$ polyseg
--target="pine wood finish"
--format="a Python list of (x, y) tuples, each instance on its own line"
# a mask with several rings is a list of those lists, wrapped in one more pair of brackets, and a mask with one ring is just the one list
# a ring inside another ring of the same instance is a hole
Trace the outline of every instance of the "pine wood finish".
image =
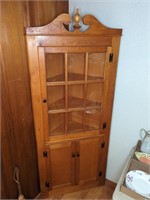
[[(58, 189), (67, 188), (75, 188), (89, 183), (104, 184), (105, 178), (107, 155), (109, 140), (109, 136), (115, 84), (120, 39), (122, 31), (121, 29), (110, 29), (101, 24), (95, 17), (89, 15), (83, 16), (83, 23), (89, 25), (89, 29), (84, 32), (80, 32), (78, 22), (76, 22), (74, 31), (68, 31), (67, 27), (71, 20), (70, 16), (65, 13), (60, 15), (49, 24), (39, 27), (26, 27), (26, 34), (32, 95), (32, 100), (36, 135), (40, 181), (40, 187), (42, 192)], [(75, 18), (79, 21), (79, 15)]]

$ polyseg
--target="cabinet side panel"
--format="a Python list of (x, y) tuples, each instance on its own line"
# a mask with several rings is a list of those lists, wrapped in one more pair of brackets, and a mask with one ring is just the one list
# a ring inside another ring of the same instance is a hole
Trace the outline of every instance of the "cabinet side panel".
[(106, 169), (107, 159), (108, 150), (109, 142), (110, 133), (111, 123), (112, 114), (113, 108), (113, 104), (115, 88), (116, 77), (117, 69), (118, 58), (120, 42), (120, 37), (113, 37), (112, 40), (112, 48), (113, 58), (112, 62), (109, 63), (108, 75), (107, 80), (107, 93), (105, 97), (104, 98), (105, 105), (104, 110), (105, 111), (103, 114), (103, 123), (106, 123), (106, 125), (107, 126), (103, 127), (104, 138), (105, 144), (104, 158), (103, 169)]
[(40, 80), (39, 67), (38, 58), (38, 54), (37, 47), (34, 40), (34, 37), (27, 36), (27, 40), (28, 56), (29, 65), (30, 77), (30, 81), (32, 98), (32, 102), (34, 118), (35, 129), (37, 146), (38, 157), (38, 161), (40, 180), (40, 185), (41, 191), (45, 190), (46, 170), (46, 165), (45, 160), (42, 153), (43, 152), (44, 142), (43, 122), (42, 109), (41, 91)]

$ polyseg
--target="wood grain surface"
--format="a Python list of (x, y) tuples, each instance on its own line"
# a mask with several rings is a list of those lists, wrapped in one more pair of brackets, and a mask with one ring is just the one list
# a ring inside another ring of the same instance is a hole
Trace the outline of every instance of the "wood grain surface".
[(2, 96), (1, 103), (1, 199), (13, 199), (18, 197), (18, 192), (16, 184), (13, 179), (13, 171), (15, 166), (19, 167), (20, 171), (20, 179), (23, 195), (24, 193), (25, 198), (34, 198), (39, 192), (39, 179), (37, 161), (37, 156), (36, 147), (34, 126), (31, 102), (31, 98), (29, 82), (28, 62), (27, 59), (26, 46), (24, 34), (24, 28), (31, 25), (35, 26), (39, 25), (43, 25), (49, 22), (60, 13), (64, 12), (68, 12), (68, 2), (66, 1), (14, 1), (0, 1), (0, 27), (1, 31), (0, 42), (1, 46), (0, 50), (1, 82), (1, 92)]

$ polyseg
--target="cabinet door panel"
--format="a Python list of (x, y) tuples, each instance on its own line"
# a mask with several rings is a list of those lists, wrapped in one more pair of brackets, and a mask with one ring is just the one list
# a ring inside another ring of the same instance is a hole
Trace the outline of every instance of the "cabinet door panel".
[(82, 84), (78, 84), (80, 85), (69, 85), (68, 88), (68, 108), (83, 108), (84, 104), (84, 85)]
[(90, 180), (96, 180), (98, 178), (98, 174), (99, 158), (100, 160), (99, 155), (100, 143), (99, 138), (92, 138), (94, 139), (89, 139), (80, 141), (79, 144), (80, 152), (80, 156), (78, 161), (79, 167), (79, 183), (83, 181)]
[(85, 129), (86, 131), (93, 130), (98, 130), (100, 127), (99, 128), (100, 124), (100, 110), (98, 109), (87, 109), (85, 112)]
[(99, 83), (94, 83), (96, 84), (88, 84), (87, 87), (87, 96), (86, 103), (86, 107), (89, 107), (100, 106), (102, 101), (103, 91), (103, 85)]
[(47, 82), (51, 82), (64, 81), (65, 79), (65, 69), (64, 65), (65, 61), (64, 62), (65, 58), (63, 57), (65, 57), (63, 53), (51, 53), (49, 54), (45, 54), (45, 58), (46, 72), (46, 78)]
[(68, 64), (67, 62), (68, 66), (68, 81), (71, 81), (84, 80), (85, 74), (84, 76), (85, 68), (84, 70), (85, 64), (85, 53), (68, 53)]
[(51, 145), (50, 149), (51, 153), (51, 171), (52, 187), (58, 186), (69, 185), (73, 184), (73, 179), (75, 172), (75, 157), (72, 157), (72, 155), (74, 151), (74, 144), (70, 142), (67, 143)]
[(50, 86), (52, 87), (48, 87), (47, 90), (47, 98), (48, 108), (49, 110), (53, 110), (64, 109), (65, 107), (65, 87), (63, 86)]
[(78, 133), (83, 132), (84, 128), (83, 130), (83, 111), (78, 111), (76, 112), (69, 112), (68, 115), (68, 121), (67, 125), (68, 129), (68, 134), (73, 133)]
[(104, 77), (104, 73), (105, 65), (106, 54), (104, 52), (102, 53), (89, 53), (88, 60), (88, 66), (89, 64), (88, 71), (88, 80), (95, 80), (100, 79)]
[(54, 114), (50, 114), (48, 115), (49, 125), (49, 135), (52, 136), (61, 135), (65, 134), (65, 114), (63, 113), (58, 113)]

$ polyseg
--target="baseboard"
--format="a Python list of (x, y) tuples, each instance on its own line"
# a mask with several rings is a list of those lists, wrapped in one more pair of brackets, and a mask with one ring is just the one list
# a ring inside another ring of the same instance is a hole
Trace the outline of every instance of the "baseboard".
[(114, 189), (116, 188), (117, 185), (118, 184), (108, 179), (105, 180), (105, 185), (110, 187)]

